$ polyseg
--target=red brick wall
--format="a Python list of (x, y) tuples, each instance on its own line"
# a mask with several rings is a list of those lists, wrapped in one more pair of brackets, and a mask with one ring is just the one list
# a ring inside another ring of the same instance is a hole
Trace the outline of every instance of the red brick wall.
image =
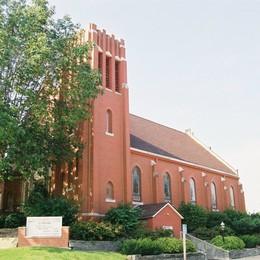
[(26, 235), (26, 228), (24, 227), (19, 227), (18, 230), (18, 247), (35, 246), (39, 246), (58, 247), (68, 248), (69, 236), (69, 227), (62, 227), (62, 236), (59, 238), (27, 238)]
[[(131, 153), (131, 171), (136, 165), (141, 169), (141, 199), (144, 204), (157, 203), (164, 202), (164, 189), (163, 176), (166, 171), (170, 175), (171, 194), (171, 201), (174, 207), (178, 209), (182, 200), (186, 203), (190, 202), (190, 179), (193, 178), (196, 185), (196, 204), (200, 205), (207, 210), (211, 210), (211, 183), (214, 182), (216, 186), (217, 200), (217, 209), (220, 211), (230, 207), (230, 186), (234, 187), (235, 195), (235, 208), (241, 211), (245, 211), (244, 196), (241, 192), (242, 188), (238, 181), (239, 177), (235, 175), (231, 175), (215, 172), (194, 166), (193, 167), (178, 163), (167, 159), (152, 157), (151, 155), (132, 150)], [(156, 161), (156, 165), (153, 169), (151, 165), (151, 160)], [(152, 189), (152, 183), (154, 178), (156, 183), (155, 189)], [(158, 177), (153, 177), (153, 171), (158, 172)], [(180, 174), (179, 167), (183, 168), (184, 172)], [(153, 201), (154, 192), (157, 198)], [(185, 177), (185, 182), (180, 181)], [(202, 172), (206, 175), (204, 178)], [(225, 182), (220, 180), (224, 178)]]

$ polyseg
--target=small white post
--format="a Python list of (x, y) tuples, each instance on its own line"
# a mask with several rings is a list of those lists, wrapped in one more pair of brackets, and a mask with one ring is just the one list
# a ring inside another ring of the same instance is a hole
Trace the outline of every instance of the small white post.
[(185, 224), (182, 225), (183, 237), (183, 259), (186, 260), (187, 259), (186, 254), (186, 239), (187, 229), (187, 225)]

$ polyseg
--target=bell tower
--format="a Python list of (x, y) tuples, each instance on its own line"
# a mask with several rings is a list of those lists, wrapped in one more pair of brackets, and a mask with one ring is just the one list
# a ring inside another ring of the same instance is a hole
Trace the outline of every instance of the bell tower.
[(131, 200), (131, 195), (127, 186), (131, 185), (130, 176), (130, 147), (129, 112), (129, 98), (127, 80), (127, 65), (125, 53), (125, 45), (124, 40), (117, 40), (114, 35), (108, 35), (105, 30), (99, 30), (95, 24), (90, 24), (85, 33), (85, 41), (90, 41), (96, 43), (92, 51), (92, 57), (91, 64), (94, 69), (99, 69), (102, 75), (102, 88), (104, 93), (94, 100), (91, 122), (85, 122), (83, 128), (83, 138), (86, 143), (79, 175), (82, 185), (82, 193), (79, 197), (83, 200), (82, 208), (83, 216), (101, 217), (111, 206), (115, 207), (117, 203), (122, 201), (126, 202)]

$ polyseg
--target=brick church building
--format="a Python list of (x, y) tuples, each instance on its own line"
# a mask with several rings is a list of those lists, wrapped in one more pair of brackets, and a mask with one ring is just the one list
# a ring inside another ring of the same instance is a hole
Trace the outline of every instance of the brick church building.
[[(81, 208), (82, 218), (101, 218), (109, 208), (114, 207), (120, 202), (130, 202), (135, 206), (140, 206), (144, 211), (144, 218), (150, 228), (161, 227), (174, 229), (175, 235), (179, 233), (182, 216), (176, 211), (182, 202), (200, 205), (207, 210), (221, 211), (230, 207), (240, 211), (245, 211), (245, 203), (243, 191), (237, 171), (219, 157), (210, 149), (199, 142), (190, 130), (183, 132), (176, 130), (129, 113), (129, 91), (127, 81), (127, 65), (124, 41), (116, 39), (114, 35), (108, 35), (105, 30), (99, 30), (95, 24), (90, 24), (85, 33), (85, 41), (89, 40), (95, 42), (96, 46), (92, 52), (92, 67), (102, 72), (102, 88), (105, 94), (99, 96), (94, 102), (91, 120), (83, 122), (81, 128), (82, 138), (86, 143), (86, 147), (83, 152), (83, 158), (76, 161), (64, 169), (57, 170), (53, 173), (51, 189), (57, 194), (62, 194), (76, 198), (82, 202)], [(1, 209), (19, 210), (26, 196), (29, 183), (20, 181), (15, 184), (7, 181), (0, 186), (0, 203)]]

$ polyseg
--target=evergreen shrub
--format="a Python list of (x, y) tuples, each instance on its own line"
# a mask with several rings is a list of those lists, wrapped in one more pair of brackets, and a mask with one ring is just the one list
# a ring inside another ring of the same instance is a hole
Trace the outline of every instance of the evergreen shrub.
[(245, 247), (248, 248), (256, 248), (254, 247), (260, 246), (260, 236), (252, 235), (242, 235), (244, 236), (240, 236), (240, 240), (241, 238), (245, 244)]
[(205, 240), (210, 240), (214, 238), (216, 236), (220, 234), (220, 231), (218, 229), (202, 227), (201, 227), (197, 228), (197, 229), (193, 231), (193, 235), (200, 239)]
[(5, 222), (6, 216), (2, 215), (0, 215), (0, 228), (4, 228), (5, 224)]
[(4, 227), (7, 228), (16, 228), (21, 226), (25, 226), (26, 222), (26, 218), (24, 214), (22, 213), (12, 213), (10, 214), (6, 217)]

